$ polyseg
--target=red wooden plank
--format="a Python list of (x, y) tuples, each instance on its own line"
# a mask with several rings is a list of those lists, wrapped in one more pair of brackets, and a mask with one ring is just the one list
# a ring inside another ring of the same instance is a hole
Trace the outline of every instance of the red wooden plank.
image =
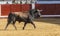
[(17, 12), (21, 11), (21, 5), (19, 4), (12, 4), (11, 7), (11, 11), (13, 12)]
[(11, 12), (15, 12), (26, 11), (30, 10), (31, 5), (30, 7), (30, 5), (32, 4), (5, 4), (1, 5), (1, 10), (2, 16), (8, 15), (10, 11)]
[(60, 4), (56, 4), (56, 14), (54, 15), (60, 15)]
[(29, 4), (22, 4), (22, 11), (26, 11), (30, 10), (31, 5)]
[(36, 9), (44, 10), (41, 12), (41, 14), (46, 15), (55, 15), (56, 9), (56, 5), (54, 4), (36, 4), (35, 7), (36, 5)]
[(10, 5), (8, 4), (4, 4), (6, 5), (1, 5), (1, 15), (4, 16), (9, 14), (10, 10)]

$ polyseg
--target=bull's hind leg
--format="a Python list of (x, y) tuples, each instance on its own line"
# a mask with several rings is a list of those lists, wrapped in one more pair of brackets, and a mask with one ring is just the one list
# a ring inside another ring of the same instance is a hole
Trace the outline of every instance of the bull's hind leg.
[(16, 31), (17, 29), (15, 25), (16, 21), (13, 21), (13, 24), (11, 24), (15, 27)]
[(24, 30), (27, 23), (26, 21), (24, 24), (23, 30)]
[(7, 26), (6, 24), (5, 30), (6, 30), (8, 26), (11, 22), (12, 21), (8, 21)]
[(36, 28), (35, 24), (31, 21), (31, 23), (34, 27), (35, 28)]

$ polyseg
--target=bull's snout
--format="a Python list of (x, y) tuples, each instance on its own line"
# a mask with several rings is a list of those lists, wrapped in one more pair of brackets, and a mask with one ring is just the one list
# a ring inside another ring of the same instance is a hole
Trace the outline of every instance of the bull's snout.
[(40, 17), (40, 15), (37, 15), (37, 17)]

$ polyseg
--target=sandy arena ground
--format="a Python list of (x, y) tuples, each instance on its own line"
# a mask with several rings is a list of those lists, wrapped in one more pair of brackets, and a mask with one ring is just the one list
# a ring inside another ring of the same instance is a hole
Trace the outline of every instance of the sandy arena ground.
[(7, 22), (7, 19), (0, 19), (0, 36), (60, 36), (60, 18), (41, 18), (34, 21), (34, 22), (36, 26), (36, 28), (35, 30), (31, 24), (27, 24), (26, 28), (24, 29), (26, 30), (22, 30), (24, 23), (22, 22), (20, 23), (16, 22), (16, 25), (17, 29), (16, 31), (12, 24), (9, 25), (7, 29), (8, 30), (4, 30), (5, 27)]

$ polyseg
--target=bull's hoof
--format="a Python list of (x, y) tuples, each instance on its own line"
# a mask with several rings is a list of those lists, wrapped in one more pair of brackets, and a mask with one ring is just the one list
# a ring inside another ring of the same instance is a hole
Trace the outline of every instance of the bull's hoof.
[(36, 27), (33, 28), (36, 29)]
[(24, 26), (23, 29), (24, 31)]

